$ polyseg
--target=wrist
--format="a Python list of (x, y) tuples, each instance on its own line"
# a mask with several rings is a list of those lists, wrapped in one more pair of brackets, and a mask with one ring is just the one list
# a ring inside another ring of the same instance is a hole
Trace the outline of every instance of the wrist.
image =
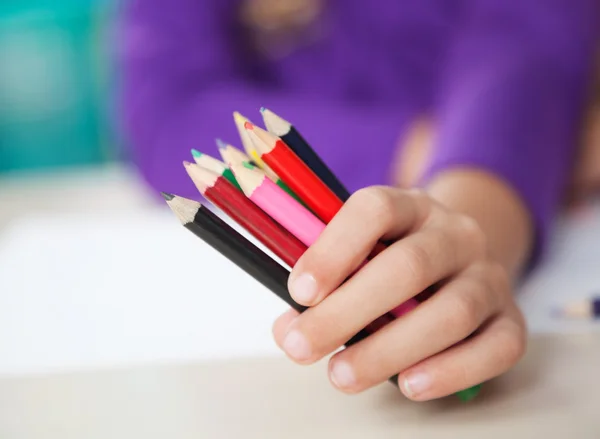
[(434, 176), (425, 188), (431, 197), (450, 209), (464, 214), (476, 220), (486, 237), (489, 257), (503, 265), (513, 280), (518, 276), (527, 262), (533, 245), (533, 227), (527, 208), (518, 195), (506, 182), (486, 171), (466, 168), (458, 168), (446, 170)]

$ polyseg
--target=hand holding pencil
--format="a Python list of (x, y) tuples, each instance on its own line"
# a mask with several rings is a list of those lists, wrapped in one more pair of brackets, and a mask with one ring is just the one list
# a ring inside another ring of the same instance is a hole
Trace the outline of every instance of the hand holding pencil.
[[(330, 358), (330, 381), (343, 392), (353, 393), (362, 391), (391, 378), (408, 398), (421, 401), (457, 393), (463, 400), (472, 398), (479, 388), (478, 384), (503, 373), (518, 361), (524, 351), (525, 327), (523, 318), (513, 300), (506, 270), (489, 257), (485, 235), (473, 219), (445, 208), (422, 191), (382, 187), (365, 188), (350, 196), (297, 131), (268, 110), (262, 110), (264, 119), (283, 134), (293, 134), (294, 150), (274, 134), (256, 127), (240, 115), (236, 117), (246, 154), (220, 141), (221, 153), (230, 168), (195, 153), (197, 165), (186, 164), (187, 171), (202, 194), (293, 268), (291, 272), (256, 255), (259, 250), (196, 203), (169, 195), (165, 197), (184, 225), (288, 303), (293, 308), (274, 323), (275, 340), (291, 359), (301, 364), (310, 364), (345, 347)], [(419, 304), (414, 298), (434, 286), (438, 290)]]

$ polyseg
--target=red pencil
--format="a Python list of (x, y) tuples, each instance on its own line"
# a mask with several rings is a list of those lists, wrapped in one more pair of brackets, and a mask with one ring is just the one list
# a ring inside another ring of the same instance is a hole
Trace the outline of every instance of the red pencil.
[(320, 217), (325, 223), (329, 223), (342, 206), (343, 203), (328, 186), (323, 183), (317, 176), (281, 139), (262, 129), (246, 122), (245, 127), (258, 153), (264, 161), (316, 215)]
[(307, 247), (294, 236), (279, 225), (223, 177), (209, 170), (188, 162), (184, 162), (186, 171), (202, 195), (220, 209), (232, 219), (245, 229), (289, 266), (293, 267), (302, 254), (306, 251)]

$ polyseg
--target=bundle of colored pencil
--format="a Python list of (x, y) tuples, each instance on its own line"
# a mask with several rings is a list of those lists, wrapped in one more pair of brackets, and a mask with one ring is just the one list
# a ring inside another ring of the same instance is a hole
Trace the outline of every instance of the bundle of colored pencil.
[[(296, 303), (286, 290), (289, 271), (308, 247), (312, 245), (349, 197), (349, 193), (296, 129), (289, 123), (271, 111), (263, 108), (261, 112), (268, 131), (254, 125), (248, 119), (236, 112), (233, 117), (245, 152), (217, 139), (217, 145), (223, 161), (192, 149), (195, 164), (184, 161), (185, 169), (195, 185), (204, 197), (267, 248), (288, 267), (282, 266), (198, 202), (166, 193), (162, 194), (183, 225), (265, 286), (300, 313), (306, 308)], [(394, 319), (408, 312), (419, 304), (414, 298), (378, 319), (347, 342), (349, 346), (363, 339)], [(471, 399), (477, 394), (478, 386), (456, 394), (463, 400)], [(370, 255), (369, 259), (386, 248), (380, 243)], [(389, 379), (396, 383), (396, 376)]]

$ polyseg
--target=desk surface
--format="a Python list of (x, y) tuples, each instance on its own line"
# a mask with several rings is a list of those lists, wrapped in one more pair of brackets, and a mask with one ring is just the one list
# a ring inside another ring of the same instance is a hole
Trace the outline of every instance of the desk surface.
[(426, 403), (412, 403), (386, 383), (361, 395), (347, 396), (335, 391), (327, 382), (324, 362), (310, 367), (295, 366), (283, 358), (260, 359), (158, 366), (4, 380), (0, 380), (0, 437), (8, 439), (110, 439), (219, 438), (293, 439), (438, 438), (459, 439), (552, 438), (596, 439), (600, 437), (600, 382), (597, 378), (600, 361), (600, 335), (540, 336), (532, 338), (527, 356), (512, 372), (487, 384), (477, 400), (465, 405), (452, 398)]

